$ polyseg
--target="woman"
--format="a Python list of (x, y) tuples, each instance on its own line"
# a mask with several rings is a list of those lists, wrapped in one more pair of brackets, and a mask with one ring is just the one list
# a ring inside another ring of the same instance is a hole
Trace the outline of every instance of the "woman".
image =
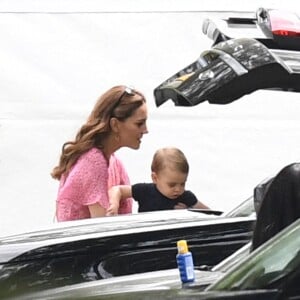
[[(53, 178), (60, 180), (60, 182), (56, 204), (56, 216), (58, 221), (63, 221), (106, 216), (106, 210), (109, 206), (108, 189), (112, 186), (122, 184), (129, 184), (129, 180), (126, 172), (120, 160), (113, 153), (122, 147), (128, 147), (134, 149), (138, 149), (143, 135), (148, 132), (146, 124), (147, 116), (147, 109), (145, 97), (139, 91), (123, 86), (115, 86), (103, 94), (98, 100), (86, 123), (81, 128), (78, 132), (74, 141), (66, 142), (63, 146), (62, 152), (59, 163), (53, 170), (51, 174)], [(119, 213), (130, 213), (132, 209), (132, 199), (127, 199), (120, 204)]]

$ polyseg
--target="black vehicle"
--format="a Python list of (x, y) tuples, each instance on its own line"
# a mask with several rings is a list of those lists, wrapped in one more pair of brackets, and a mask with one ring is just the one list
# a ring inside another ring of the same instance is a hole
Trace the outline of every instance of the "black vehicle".
[(286, 10), (259, 8), (255, 13), (232, 13), (222, 18), (208, 18), (204, 20), (202, 29), (203, 33), (213, 40), (213, 45), (215, 45), (222, 41), (228, 40), (234, 38), (244, 37), (253, 38), (264, 44), (269, 48), (275, 49), (296, 50), (300, 50), (300, 19), (296, 12), (290, 12)]
[(196, 211), (182, 210), (161, 211), (120, 216), (59, 223), (54, 225), (51, 229), (2, 238), (0, 242), (0, 298), (14, 297), (25, 292), (67, 285), (117, 276), (137, 273), (176, 268), (176, 241), (184, 238), (189, 241), (190, 248), (194, 255), (195, 265), (203, 265), (214, 266), (251, 240), (255, 218), (253, 199), (249, 198), (235, 210), (219, 216)]
[(275, 49), (270, 49), (255, 39), (245, 38), (239, 38), (237, 39), (231, 39), (218, 43), (210, 49), (203, 52), (197, 60), (181, 70), (158, 86), (154, 91), (154, 95), (157, 107), (161, 105), (171, 98), (176, 106), (193, 106), (201, 103), (207, 101), (212, 104), (228, 104), (242, 97), (259, 89), (270, 89), (300, 92), (300, 52), (296, 51)]
[[(160, 282), (161, 278), (157, 278), (155, 273), (151, 278), (150, 274), (145, 278), (148, 282), (137, 281), (136, 284), (132, 283), (133, 278), (126, 280), (116, 278), (116, 288), (113, 281), (103, 285), (101, 281), (89, 284), (88, 283), (48, 290), (37, 293), (30, 293), (18, 299), (28, 299), (32, 300), (39, 299), (57, 299), (146, 299), (234, 299), (259, 299), (268, 300), (299, 299), (300, 295), (300, 220), (297, 220), (253, 252), (249, 255), (243, 258), (219, 279), (203, 291), (203, 285), (200, 280), (204, 277), (198, 276), (196, 282), (180, 287), (179, 278), (179, 274), (177, 284), (174, 283), (174, 276), (169, 270), (169, 276), (161, 277), (165, 280)], [(119, 282), (123, 280), (123, 284)]]
[[(71, 287), (73, 291), (77, 289), (82, 291), (86, 289), (90, 289), (101, 290), (101, 295), (106, 295), (123, 292), (129, 292), (133, 290), (142, 289), (143, 291), (148, 290), (150, 291), (154, 289), (182, 289), (182, 285), (180, 281), (179, 272), (178, 268), (135, 274), (114, 277), (82, 284), (72, 285)], [(219, 279), (242, 259), (250, 254), (251, 241), (244, 246), (212, 268), (208, 268), (207, 266), (202, 266), (196, 267), (194, 271), (197, 284), (197, 289), (202, 290)], [(58, 288), (54, 291), (62, 291), (67, 292), (70, 287), (64, 287)]]

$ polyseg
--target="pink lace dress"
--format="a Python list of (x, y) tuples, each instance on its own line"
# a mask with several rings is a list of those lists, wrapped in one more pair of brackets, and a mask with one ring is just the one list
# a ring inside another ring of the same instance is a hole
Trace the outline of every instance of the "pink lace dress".
[[(62, 176), (59, 187), (56, 203), (56, 217), (58, 221), (65, 221), (90, 218), (88, 206), (97, 203), (106, 209), (109, 207), (108, 190), (111, 186), (123, 184), (130, 184), (126, 170), (120, 160), (114, 155), (112, 155), (108, 164), (101, 150), (97, 148), (92, 148), (81, 156), (76, 163), (71, 169), (67, 177)], [(119, 214), (132, 213), (132, 198), (120, 201)]]

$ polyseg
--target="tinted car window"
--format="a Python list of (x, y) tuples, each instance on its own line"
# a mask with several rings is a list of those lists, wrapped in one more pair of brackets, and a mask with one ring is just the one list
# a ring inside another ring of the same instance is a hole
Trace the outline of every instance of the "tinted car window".
[(231, 255), (212, 268), (211, 271), (216, 272), (220, 271), (221, 272), (227, 272), (234, 266), (242, 259), (243, 259), (249, 255), (251, 246), (251, 242), (249, 242)]
[(253, 253), (248, 259), (240, 264), (225, 277), (210, 287), (209, 290), (234, 290), (257, 289), (269, 288), (276, 284), (276, 288), (284, 281), (288, 282), (287, 278), (291, 277), (295, 278), (295, 277), (299, 278), (300, 260), (300, 252), (299, 248), (300, 242), (300, 220), (284, 230), (276, 237), (275, 236), (275, 242), (270, 243), (273, 239), (266, 243), (255, 251)]

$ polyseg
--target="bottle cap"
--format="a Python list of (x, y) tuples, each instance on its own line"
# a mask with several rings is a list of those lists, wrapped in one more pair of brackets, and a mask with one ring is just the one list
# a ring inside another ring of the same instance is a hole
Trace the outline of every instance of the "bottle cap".
[(180, 254), (184, 254), (188, 252), (188, 248), (186, 240), (179, 240), (178, 242), (177, 240), (177, 245), (178, 253)]

